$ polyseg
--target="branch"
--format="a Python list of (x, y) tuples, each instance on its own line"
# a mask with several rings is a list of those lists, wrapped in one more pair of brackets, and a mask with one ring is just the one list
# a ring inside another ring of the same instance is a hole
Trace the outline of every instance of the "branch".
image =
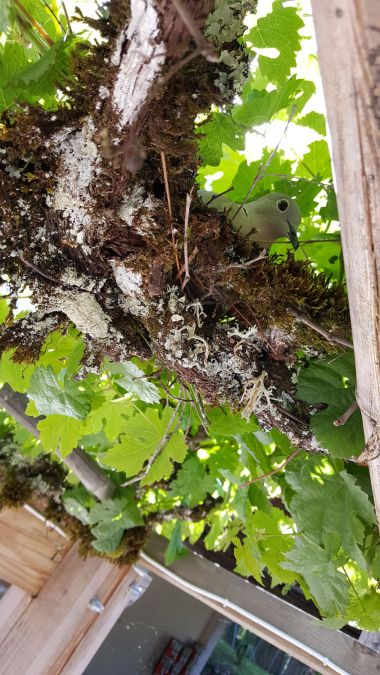
[[(81, 448), (76, 448), (62, 460), (73, 472), (78, 479), (84, 484), (86, 488), (96, 496), (100, 500), (106, 499), (111, 497), (117, 485), (111, 480), (103, 469)], [(37, 423), (41, 418), (35, 418), (27, 415), (25, 412), (27, 401), (27, 397), (19, 393), (13, 391), (9, 385), (4, 385), (0, 391), (0, 407), (6, 410), (15, 420), (26, 428), (38, 440), (40, 433), (37, 427)]]
[(333, 422), (334, 426), (340, 426), (344, 425), (347, 421), (359, 407), (357, 401), (355, 400), (343, 414)]
[(238, 489), (245, 487), (265, 479), (283, 470), (284, 467), (297, 455), (304, 449), (298, 448), (287, 457), (279, 467), (263, 475), (257, 477), (249, 481), (243, 483), (238, 486)]
[(287, 312), (290, 314), (300, 322), (306, 325), (320, 334), (331, 344), (336, 343), (348, 348), (353, 349), (353, 345), (350, 341), (335, 335), (326, 330), (314, 322), (306, 316), (294, 309), (288, 307)]

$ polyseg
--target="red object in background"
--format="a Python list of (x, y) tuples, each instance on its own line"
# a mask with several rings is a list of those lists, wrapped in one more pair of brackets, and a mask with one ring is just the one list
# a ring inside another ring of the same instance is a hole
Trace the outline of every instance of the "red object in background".
[(153, 672), (154, 675), (188, 675), (190, 666), (193, 665), (197, 657), (199, 648), (195, 645), (186, 645), (172, 637), (162, 656), (156, 665)]

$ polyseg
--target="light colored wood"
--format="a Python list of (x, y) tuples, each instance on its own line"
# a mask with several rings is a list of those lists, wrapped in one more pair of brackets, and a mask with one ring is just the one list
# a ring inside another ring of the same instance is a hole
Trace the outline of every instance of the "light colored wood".
[[(15, 624), (24, 612), (32, 600), (32, 596), (16, 586), (11, 586), (0, 600), (0, 646)], [(1, 655), (0, 657), (0, 669), (1, 667)]]
[[(185, 580), (208, 591), (231, 601), (253, 616), (250, 620), (242, 614), (194, 592), (172, 579), (166, 570), (160, 571), (142, 559), (141, 564), (160, 576), (211, 607), (216, 611), (241, 625), (324, 675), (336, 673), (351, 675), (365, 675), (380, 673), (380, 659), (377, 653), (363, 646), (355, 639), (339, 631), (334, 631), (323, 628), (319, 622), (302, 610), (271, 594), (264, 589), (255, 585), (190, 551), (188, 555), (175, 562), (169, 569)], [(148, 543), (145, 552), (160, 563), (164, 565), (164, 554), (168, 542), (155, 535)], [(309, 651), (313, 650), (324, 657), (324, 664), (298, 645), (294, 641), (305, 644)], [(284, 633), (287, 638), (276, 635), (276, 629)], [(264, 628), (261, 624), (262, 620), (270, 625)]]
[(17, 509), (7, 509), (0, 512), (0, 577), (9, 583), (18, 586), (32, 595), (36, 595), (40, 591), (70, 545), (70, 541), (54, 530), (47, 527), (45, 523), (34, 516), (23, 508)]
[[(60, 675), (73, 657), (77, 648), (81, 648), (81, 663), (85, 666), (85, 654), (81, 642), (93, 627), (93, 639), (103, 640), (111, 626), (111, 621), (100, 620), (102, 616), (89, 610), (89, 601), (94, 597), (98, 597), (105, 607), (110, 603), (116, 590), (130, 574), (130, 567), (120, 568), (98, 558), (92, 558), (85, 561), (78, 556), (77, 547), (73, 546), (66, 554), (37, 597), (31, 602), (0, 645), (0, 675)], [(120, 597), (116, 596), (120, 612), (123, 608)], [(99, 625), (101, 634), (100, 638), (95, 638)], [(90, 648), (87, 664), (93, 655)], [(77, 675), (83, 671), (75, 671)]]
[(138, 576), (133, 567), (121, 581), (110, 598), (103, 612), (98, 617), (81, 641), (77, 648), (62, 670), (60, 675), (77, 675), (84, 672), (85, 669), (98, 650), (120, 616), (129, 603), (128, 594), (131, 585)]
[[(320, 66), (327, 109), (327, 116), (332, 139), (332, 145), (342, 237), (355, 355), (357, 382), (357, 400), (362, 413), (366, 440), (370, 438), (376, 425), (380, 422), (380, 181), (380, 0), (312, 0)], [(380, 457), (370, 462), (370, 472), (378, 519), (380, 523)]]

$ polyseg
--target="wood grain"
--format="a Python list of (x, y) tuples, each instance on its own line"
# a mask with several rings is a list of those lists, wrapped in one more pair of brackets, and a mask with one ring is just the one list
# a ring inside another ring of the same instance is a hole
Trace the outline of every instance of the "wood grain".
[(45, 523), (34, 516), (23, 508), (17, 509), (8, 509), (0, 512), (0, 577), (9, 583), (17, 586), (32, 595), (36, 595), (40, 591), (68, 548), (71, 544), (69, 540), (63, 537), (57, 532), (47, 527)]
[[(312, 0), (319, 58), (331, 137), (347, 284), (350, 308), (357, 378), (357, 400), (362, 413), (365, 435), (367, 442), (380, 420), (380, 189), (380, 1), (374, 0)], [(380, 457), (369, 462), (372, 486), (378, 519), (380, 524)]]
[[(91, 611), (88, 606), (91, 599), (96, 595), (106, 608), (111, 603), (115, 592), (131, 573), (128, 567), (120, 568), (98, 558), (92, 558), (85, 561), (78, 556), (77, 547), (73, 546), (66, 554), (37, 597), (30, 603), (0, 644), (0, 674), (13, 675), (60, 675), (74, 655), (77, 648), (82, 648), (81, 663), (85, 667), (93, 655), (90, 639), (87, 661), (81, 643), (93, 626), (95, 636), (99, 626), (100, 633), (97, 639), (103, 640), (111, 627), (111, 622), (101, 621), (102, 616)], [(117, 597), (118, 606), (120, 613), (126, 604), (126, 593), (122, 598)]]

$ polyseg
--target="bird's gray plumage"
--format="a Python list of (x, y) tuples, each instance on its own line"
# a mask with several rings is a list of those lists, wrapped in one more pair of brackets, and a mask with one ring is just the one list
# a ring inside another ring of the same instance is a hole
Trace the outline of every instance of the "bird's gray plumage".
[(277, 238), (287, 236), (294, 248), (298, 248), (297, 230), (301, 220), (301, 212), (296, 202), (290, 196), (277, 192), (270, 193), (251, 202), (246, 204), (239, 210), (239, 205), (233, 202), (223, 195), (213, 198), (212, 193), (204, 191), (198, 192), (205, 203), (212, 201), (209, 206), (225, 213), (227, 218), (243, 238), (249, 241), (254, 241), (265, 247), (269, 247)]

